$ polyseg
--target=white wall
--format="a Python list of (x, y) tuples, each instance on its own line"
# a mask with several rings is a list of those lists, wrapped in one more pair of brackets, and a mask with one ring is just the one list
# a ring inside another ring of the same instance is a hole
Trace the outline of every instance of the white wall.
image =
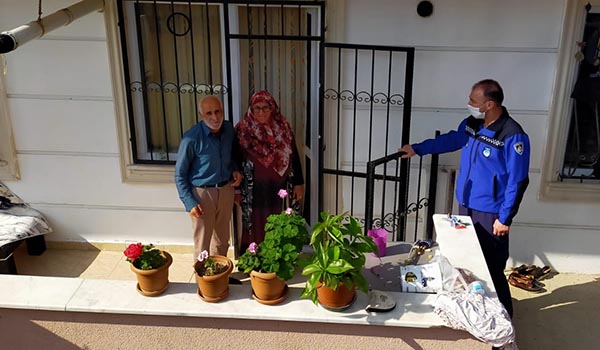
[[(465, 117), (468, 94), (473, 83), (484, 78), (493, 78), (499, 81), (505, 89), (505, 104), (514, 118), (521, 123), (531, 137), (532, 153), (530, 169), (530, 184), (511, 232), (511, 260), (509, 264), (531, 263), (552, 265), (559, 271), (573, 271), (600, 274), (600, 203), (566, 203), (541, 201), (537, 199), (540, 183), (540, 169), (547, 135), (548, 111), (553, 96), (559, 40), (563, 21), (565, 0), (500, 1), (488, 0), (455, 0), (433, 1), (434, 11), (430, 18), (421, 18), (416, 14), (417, 0), (382, 0), (375, 3), (365, 0), (349, 0), (344, 3), (345, 13), (343, 40), (349, 43), (416, 47), (411, 142), (417, 142), (432, 135), (435, 129), (446, 131), (456, 128), (459, 121)], [(458, 167), (459, 154), (443, 155), (440, 159), (441, 166), (447, 168)], [(437, 209), (442, 210), (445, 202), (443, 189), (438, 196)], [(440, 186), (444, 186), (445, 176), (440, 179)]]
[[(344, 28), (342, 33), (331, 32), (327, 35), (352, 43), (416, 46), (415, 73), (411, 141), (415, 142), (432, 135), (435, 129), (448, 130), (454, 128), (465, 114), (468, 93), (473, 82), (490, 77), (499, 80), (506, 92), (505, 104), (530, 135), (532, 143), (531, 182), (511, 234), (511, 250), (514, 263), (551, 264), (560, 271), (600, 273), (600, 204), (573, 204), (539, 201), (536, 197), (540, 182), (540, 166), (546, 138), (549, 106), (552, 98), (558, 47), (566, 0), (455, 0), (433, 1), (435, 8), (431, 18), (420, 18), (416, 13), (417, 0), (347, 0), (343, 5), (343, 23), (332, 25), (329, 29)], [(103, 15), (97, 12), (5, 56), (8, 62), (7, 87), (22, 180), (6, 182), (16, 193), (46, 214), (56, 231), (47, 239), (56, 240), (115, 242), (138, 240), (167, 244), (191, 244), (189, 221), (182, 208), (173, 184), (134, 184), (121, 182), (114, 109)], [(37, 18), (37, 1), (0, 0), (0, 30), (7, 30)], [(43, 1), (45, 14), (72, 4), (74, 0)], [(443, 167), (457, 167), (458, 155), (444, 155), (440, 161)], [(437, 208), (442, 208), (444, 191), (440, 191)], [(328, 11), (336, 11), (336, 1), (328, 5)]]
[[(190, 222), (180, 203), (174, 184), (138, 184), (122, 183), (121, 178), (116, 126), (103, 13), (94, 13), (51, 33), (39, 40), (33, 41), (6, 56), (8, 67), (6, 81), (15, 139), (22, 178), (18, 181), (5, 182), (12, 190), (46, 215), (55, 231), (47, 239), (63, 241), (115, 242), (138, 241), (166, 244), (191, 244)], [(8, 30), (37, 18), (37, 1), (0, 0), (0, 30)], [(44, 16), (73, 4), (74, 0), (43, 1)]]

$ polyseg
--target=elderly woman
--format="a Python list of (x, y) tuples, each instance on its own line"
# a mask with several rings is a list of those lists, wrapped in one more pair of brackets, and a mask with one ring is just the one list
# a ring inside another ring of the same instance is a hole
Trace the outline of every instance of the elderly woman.
[(280, 113), (279, 108), (273, 96), (268, 91), (258, 91), (251, 97), (249, 110), (237, 125), (236, 130), (242, 157), (243, 181), (241, 186), (243, 227), (241, 245), (242, 252), (253, 242), (259, 243), (263, 241), (265, 234), (264, 228), (268, 215), (282, 212), (282, 200), (278, 195), (279, 189), (285, 189), (289, 192), (288, 204), (298, 211), (303, 194), (304, 183), (299, 155), (296, 146), (293, 133), (290, 125), (284, 116)]

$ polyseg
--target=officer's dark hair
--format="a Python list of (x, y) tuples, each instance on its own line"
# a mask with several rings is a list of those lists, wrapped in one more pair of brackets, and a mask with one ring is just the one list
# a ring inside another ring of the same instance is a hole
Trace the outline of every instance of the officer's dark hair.
[(497, 81), (490, 79), (484, 79), (474, 84), (472, 89), (478, 88), (482, 88), (484, 95), (487, 99), (495, 102), (501, 106), (504, 99), (504, 95), (503, 90), (499, 83)]

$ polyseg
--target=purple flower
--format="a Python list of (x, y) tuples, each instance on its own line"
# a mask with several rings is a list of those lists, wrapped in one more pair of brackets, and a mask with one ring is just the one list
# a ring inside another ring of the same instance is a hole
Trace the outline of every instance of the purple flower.
[(255, 254), (258, 252), (258, 244), (254, 242), (252, 242), (249, 246), (248, 250), (250, 253)]
[(200, 254), (198, 258), (198, 261), (202, 262), (209, 257), (209, 253), (205, 250), (203, 250)]
[(282, 189), (281, 188), (278, 192), (278, 196), (283, 199), (284, 197), (285, 199), (288, 195), (288, 192), (286, 190)]
[(289, 206), (285, 211), (285, 213), (289, 215), (292, 214), (293, 211), (291, 207), (290, 209)]

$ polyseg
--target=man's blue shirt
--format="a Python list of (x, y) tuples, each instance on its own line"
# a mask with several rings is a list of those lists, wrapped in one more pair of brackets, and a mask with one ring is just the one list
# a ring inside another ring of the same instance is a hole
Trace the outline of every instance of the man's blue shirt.
[(179, 147), (175, 168), (175, 183), (181, 200), (185, 207), (186, 211), (190, 211), (195, 205), (199, 204), (193, 194), (193, 188), (208, 185), (215, 185), (225, 181), (229, 181), (232, 177), (232, 172), (237, 170), (237, 165), (232, 159), (232, 150), (235, 133), (232, 123), (224, 120), (219, 133), (212, 133), (203, 120), (183, 134)]

